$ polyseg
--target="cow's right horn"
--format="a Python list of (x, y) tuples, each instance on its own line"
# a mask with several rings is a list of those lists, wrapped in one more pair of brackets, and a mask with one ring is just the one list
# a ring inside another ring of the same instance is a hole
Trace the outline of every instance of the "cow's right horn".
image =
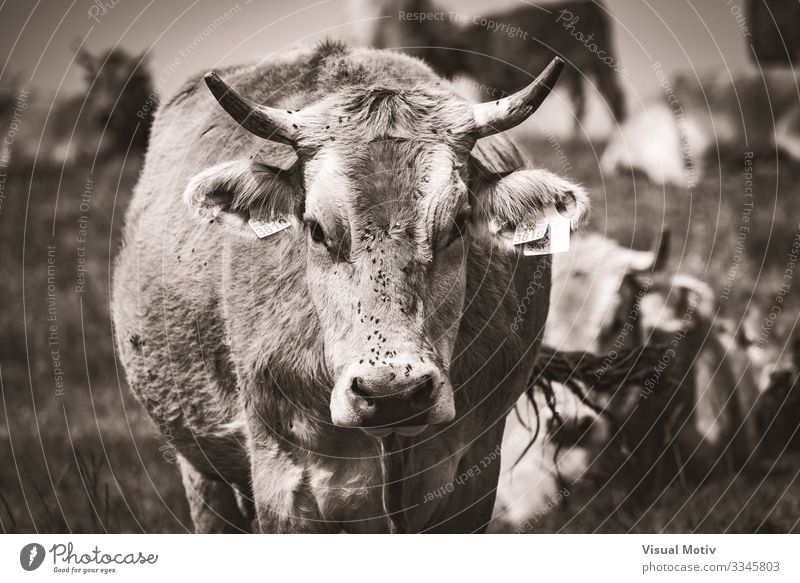
[(558, 78), (564, 66), (564, 61), (556, 56), (538, 77), (527, 87), (509, 96), (499, 100), (473, 105), (473, 112), (477, 137), (483, 137), (502, 132), (512, 128), (526, 120), (541, 104), (549, 94)]
[(298, 112), (285, 111), (258, 104), (240, 95), (226, 83), (215, 72), (209, 72), (204, 77), (206, 84), (218, 102), (232, 118), (244, 128), (257, 136), (273, 141), (294, 145), (297, 139), (300, 123)]

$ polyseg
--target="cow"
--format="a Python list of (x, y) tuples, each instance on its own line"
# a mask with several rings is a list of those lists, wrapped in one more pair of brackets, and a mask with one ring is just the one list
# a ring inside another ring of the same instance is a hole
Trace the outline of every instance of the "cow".
[[(546, 96), (564, 63), (555, 59), (531, 85), (505, 99), (474, 105), (461, 100), (426, 64), (411, 56), (326, 42), (212, 73), (191, 79), (159, 107), (142, 173), (127, 214), (124, 241), (115, 266), (112, 308), (117, 348), (130, 386), (175, 451), (196, 531), (327, 532), (476, 532), (487, 527), (494, 499), (505, 416), (524, 389), (533, 368), (547, 312), (550, 275), (549, 255), (525, 255), (512, 241), (516, 228), (558, 211), (576, 228), (586, 216), (589, 198), (582, 187), (547, 171), (530, 167), (502, 133), (530, 116)], [(530, 307), (522, 321), (515, 320), (522, 299)]]
[(795, 67), (800, 59), (800, 4), (793, 0), (747, 0), (745, 21), (748, 43), (748, 54), (756, 66), (760, 67), (778, 66)]
[[(624, 350), (648, 344), (664, 345), (663, 355), (644, 382), (624, 383), (612, 394), (593, 393), (590, 385), (581, 388), (596, 405), (590, 408), (574, 394), (559, 386), (556, 391), (557, 424), (541, 396), (536, 407), (524, 399), (518, 401), (519, 419), (510, 416), (504, 440), (504, 458), (495, 515), (517, 530), (540, 509), (540, 504), (557, 497), (559, 489), (581, 480), (619, 486), (632, 503), (651, 499), (675, 480), (695, 484), (743, 468), (751, 459), (758, 436), (755, 420), (758, 370), (752, 366), (748, 355), (749, 343), (739, 326), (719, 317), (713, 294), (707, 285), (692, 276), (670, 274), (667, 269), (668, 237), (664, 235), (656, 251), (631, 251), (592, 233), (554, 261), (553, 303), (544, 342), (548, 344), (559, 339), (550, 329), (569, 331), (569, 320), (575, 316), (577, 325), (585, 321), (587, 330), (577, 335), (591, 351), (608, 356), (609, 365)], [(546, 441), (535, 448), (529, 448), (534, 408), (539, 414)], [(573, 291), (559, 307), (556, 288)], [(673, 390), (662, 384), (668, 376), (677, 382)]]
[(77, 50), (75, 60), (84, 77), (85, 89), (80, 95), (51, 101), (41, 100), (33, 105), (26, 115), (19, 151), (20, 159), (48, 164), (70, 164), (82, 159), (102, 159), (115, 156), (142, 155), (145, 150), (156, 99), (144, 55), (132, 55), (122, 49), (116, 48), (107, 50), (96, 56), (83, 49)]
[[(560, 82), (567, 87), (574, 108), (575, 130), (579, 129), (586, 112), (586, 79), (593, 79), (613, 118), (620, 124), (625, 118), (625, 100), (619, 77), (624, 72), (613, 51), (611, 28), (607, 10), (601, 2), (573, 1), (550, 3), (543, 5), (527, 4), (505, 12), (470, 17), (451, 11), (444, 11), (430, 0), (384, 0), (371, 4), (375, 13), (368, 24), (359, 21), (359, 29), (370, 31), (361, 35), (360, 41), (377, 48), (397, 49), (424, 59), (440, 74), (449, 77), (460, 75), (470, 77), (486, 87), (491, 94), (502, 98), (526, 83), (532, 73), (543, 69), (553, 56), (558, 55), (569, 63)], [(366, 13), (362, 2), (355, 2), (359, 18)], [(524, 43), (532, 43), (535, 48), (527, 51)]]
[(755, 413), (759, 439), (760, 451), (771, 458), (782, 455), (785, 451), (796, 451), (800, 450), (800, 379), (800, 334), (796, 331), (796, 316), (791, 330), (762, 349), (760, 355), (765, 361), (759, 385), (760, 390)]
[[(677, 479), (693, 484), (740, 470), (749, 460), (755, 444), (754, 408), (757, 395), (755, 371), (747, 367), (745, 351), (730, 330), (732, 326), (718, 317), (719, 307), (709, 286), (691, 275), (656, 273), (627, 277), (608, 338), (623, 339), (621, 345), (657, 344), (665, 347), (662, 357), (652, 376), (644, 382), (633, 411), (617, 410), (616, 417), (624, 419), (621, 431), (631, 448), (628, 467), (636, 467), (632, 474), (639, 482), (637, 492), (651, 495)], [(668, 373), (677, 381), (674, 389), (659, 392), (658, 385)], [(629, 322), (631, 333), (621, 336)]]
[[(517, 529), (559, 495), (564, 485), (576, 482), (592, 467), (593, 460), (589, 454), (607, 443), (610, 436), (607, 425), (573, 393), (560, 384), (554, 384), (555, 407), (564, 423), (557, 427), (543, 395), (535, 392), (533, 404), (526, 394), (520, 398), (507, 420), (502, 449), (502, 465), (494, 514), (496, 523)], [(626, 248), (613, 240), (596, 233), (588, 233), (573, 240), (568, 253), (554, 255), (550, 311), (542, 342), (560, 351), (600, 352), (604, 342), (603, 333), (612, 326), (615, 298), (628, 274), (649, 272), (659, 258), (656, 250), (637, 250)], [(538, 425), (541, 438), (531, 447), (531, 441)]]
[(800, 91), (793, 69), (773, 69), (743, 72), (732, 77), (727, 71), (696, 77), (689, 74), (676, 74), (673, 84), (660, 68), (656, 72), (665, 91), (665, 97), (646, 102), (642, 107), (632, 112), (609, 140), (602, 155), (600, 165), (603, 172), (609, 174), (633, 170), (640, 172), (651, 181), (659, 185), (670, 184), (684, 188), (692, 188), (704, 177), (708, 158), (717, 153), (724, 159), (742, 160), (747, 156), (764, 157), (779, 153), (800, 162)]

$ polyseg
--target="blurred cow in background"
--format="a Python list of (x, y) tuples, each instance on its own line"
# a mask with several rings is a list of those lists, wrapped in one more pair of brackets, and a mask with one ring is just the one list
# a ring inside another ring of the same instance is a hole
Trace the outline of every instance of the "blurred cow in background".
[[(506, 522), (517, 526), (557, 493), (561, 479), (567, 484), (588, 478), (621, 486), (619, 490), (634, 501), (652, 498), (676, 480), (698, 484), (711, 477), (739, 469), (748, 461), (757, 437), (754, 416), (757, 371), (750, 366), (745, 339), (739, 327), (717, 317), (717, 305), (709, 286), (692, 277), (667, 273), (668, 239), (664, 238), (657, 252), (632, 251), (594, 234), (581, 238), (566, 255), (554, 256), (552, 305), (543, 343), (559, 348), (615, 355), (626, 349), (653, 343), (666, 346), (655, 372), (642, 383), (622, 384), (613, 394), (596, 394), (587, 386), (584, 391), (597, 405), (591, 408), (572, 392), (557, 386), (555, 393), (559, 418), (556, 424), (541, 395), (535, 405), (521, 399), (517, 405), (519, 413), (508, 417), (503, 446), (503, 464), (495, 512)], [(528, 449), (537, 412), (541, 415), (548, 434), (545, 445)], [(668, 374), (679, 383), (674, 389), (662, 390), (661, 384)]]
[(515, 91), (519, 86), (524, 85), (556, 55), (560, 56), (568, 63), (560, 79), (560, 86), (567, 88), (573, 104), (576, 130), (584, 119), (586, 108), (586, 79), (593, 79), (613, 118), (619, 123), (625, 118), (625, 99), (619, 80), (621, 66), (613, 51), (611, 27), (607, 10), (601, 2), (577, 1), (550, 3), (544, 5), (528, 4), (509, 11), (477, 16), (447, 10), (429, 0), (381, 0), (369, 2), (368, 8), (362, 0), (353, 0), (351, 7), (354, 21), (361, 21), (371, 13), (371, 27), (358, 24), (363, 32), (358, 41), (379, 48), (400, 50), (426, 60), (439, 74), (450, 78), (460, 75), (470, 77), (484, 86), (489, 94), (500, 98)]
[(705, 159), (717, 152), (722, 158), (742, 160), (744, 155), (767, 156), (780, 152), (800, 162), (800, 90), (794, 72), (790, 69), (774, 69), (749, 72), (731, 78), (726, 71), (702, 77), (693, 77), (687, 74), (679, 75), (671, 82), (661, 68), (655, 68), (666, 96), (630, 114), (625, 122), (612, 134), (601, 159), (601, 169), (606, 173), (630, 170), (640, 171), (656, 184), (670, 183), (680, 187), (694, 184), (703, 176)]
[[(517, 402), (516, 409), (507, 418), (503, 443), (501, 474), (494, 515), (505, 522), (516, 526), (534, 514), (557, 495), (563, 481), (569, 483), (578, 480), (594, 463), (589, 454), (590, 441), (599, 446), (608, 442), (607, 425), (596, 421), (598, 415), (562, 385), (554, 384), (555, 405), (564, 424), (556, 430), (544, 396), (536, 392), (533, 404), (525, 395)], [(631, 250), (596, 233), (573, 237), (569, 252), (553, 256), (553, 273), (550, 314), (547, 321), (543, 343), (558, 350), (597, 352), (601, 349), (602, 331), (611, 327), (613, 301), (627, 274), (649, 270), (657, 261), (657, 252)], [(529, 447), (537, 426), (541, 442)], [(548, 427), (554, 430), (545, 435)]]
[(790, 330), (778, 332), (776, 339), (764, 347), (760, 356), (765, 362), (759, 388), (761, 389), (757, 405), (756, 419), (761, 440), (761, 451), (771, 456), (781, 455), (788, 450), (800, 450), (800, 382), (800, 333), (796, 327), (797, 320), (796, 314)]
[[(624, 479), (641, 487), (641, 493), (648, 497), (679, 477), (696, 485), (711, 477), (740, 469), (753, 451), (756, 433), (752, 421), (757, 392), (755, 371), (747, 367), (747, 355), (738, 339), (730, 333), (731, 325), (718, 320), (718, 305), (711, 289), (704, 283), (690, 276), (669, 274), (662, 271), (649, 274), (630, 274), (620, 291), (612, 327), (606, 331), (606, 349), (615, 346), (622, 337), (622, 344), (630, 347), (645, 344), (664, 345), (665, 350), (652, 378), (645, 381), (634, 409), (629, 410), (627, 401), (621, 409), (611, 402), (607, 405), (621, 422), (621, 433), (632, 453), (624, 461)], [(668, 372), (679, 382), (674, 390), (659, 391), (659, 383)], [(627, 323), (631, 323), (630, 334), (622, 335)]]
[(102, 158), (110, 156), (143, 153), (146, 146), (152, 117), (155, 107), (155, 98), (150, 75), (146, 68), (146, 60), (143, 55), (131, 55), (122, 49), (115, 48), (94, 56), (81, 49), (76, 56), (76, 62), (82, 70), (86, 87), (82, 94), (63, 100), (38, 100), (26, 115), (23, 125), (24, 139), (20, 140), (19, 152), (22, 158), (40, 163), (70, 164), (84, 158)]
[(746, 25), (750, 35), (750, 44), (752, 52), (748, 46), (748, 52), (756, 65), (760, 66), (796, 66), (800, 57), (800, 3), (796, 0), (747, 0)]

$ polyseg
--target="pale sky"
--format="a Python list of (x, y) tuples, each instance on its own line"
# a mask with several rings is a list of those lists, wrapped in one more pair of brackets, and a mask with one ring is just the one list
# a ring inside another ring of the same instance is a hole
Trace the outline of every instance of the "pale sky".
[[(72, 59), (79, 42), (95, 53), (116, 43), (132, 52), (148, 51), (153, 75), (161, 94), (168, 93), (194, 72), (273, 53), (298, 42), (311, 43), (328, 36), (345, 37), (352, 19), (347, 0), (304, 0), (284, 1), (138, 0), (0, 0), (0, 55), (3, 60), (0, 83), (16, 73), (23, 82), (45, 93), (57, 90), (65, 96), (81, 89), (81, 77)], [(748, 47), (733, 14), (741, 9), (742, 0), (608, 0), (604, 2), (614, 17), (616, 54), (629, 74), (627, 90), (645, 96), (656, 92), (656, 78), (650, 67), (653, 61), (660, 61), (666, 73), (694, 68), (699, 72), (726, 66), (733, 71), (748, 67)], [(521, 0), (438, 0), (437, 6), (467, 14), (483, 14), (500, 11), (518, 4)]]

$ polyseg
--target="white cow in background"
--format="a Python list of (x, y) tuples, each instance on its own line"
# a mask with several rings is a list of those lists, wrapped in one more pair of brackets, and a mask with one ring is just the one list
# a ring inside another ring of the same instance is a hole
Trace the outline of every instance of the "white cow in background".
[[(659, 361), (669, 358), (670, 373), (656, 366), (664, 375), (673, 373), (680, 384), (676, 387), (654, 385), (651, 380), (621, 385), (611, 393), (591, 394), (591, 400), (612, 416), (601, 416), (563, 386), (554, 385), (556, 407), (563, 423), (556, 425), (541, 393), (537, 388), (535, 407), (524, 398), (517, 402), (517, 411), (508, 416), (504, 437), (495, 518), (520, 532), (529, 529), (527, 521), (563, 500), (569, 493), (561, 490), (557, 468), (566, 487), (583, 478), (617, 475), (616, 486), (633, 500), (641, 501), (676, 480), (697, 484), (735, 471), (750, 461), (758, 438), (754, 418), (758, 366), (751, 362), (747, 352), (749, 345), (740, 325), (718, 317), (719, 307), (711, 287), (691, 276), (673, 274), (668, 268), (668, 238), (663, 238), (658, 253), (629, 250), (595, 233), (579, 238), (568, 254), (554, 255), (551, 309), (543, 343), (558, 350), (609, 354), (651, 343), (665, 347)], [(535, 434), (537, 408), (541, 422), (535, 446), (528, 447)]]
[(780, 153), (800, 162), (800, 92), (795, 71), (785, 68), (763, 69), (733, 76), (724, 71), (698, 77), (688, 74), (677, 75), (672, 81), (659, 67), (654, 67), (655, 72), (664, 91), (663, 97), (632, 108), (626, 121), (613, 132), (601, 159), (601, 167), (605, 174), (633, 170), (641, 172), (656, 184), (673, 184), (680, 187), (693, 186), (705, 173), (704, 163), (710, 154), (718, 151), (722, 158), (742, 159), (747, 152), (757, 156)]
[[(600, 344), (600, 336), (613, 316), (614, 299), (627, 272), (648, 269), (656, 259), (655, 252), (631, 250), (597, 233), (574, 237), (569, 253), (553, 255), (553, 276), (550, 312), (546, 326), (543, 344), (565, 351), (598, 351)], [(524, 395), (518, 402), (516, 413), (512, 412), (507, 418), (502, 450), (501, 473), (494, 513), (495, 518), (516, 527), (558, 498), (560, 489), (554, 457), (558, 445), (547, 438), (546, 431), (550, 416), (542, 395), (536, 395), (540, 421), (539, 437), (533, 447), (527, 448), (537, 423), (534, 408)], [(584, 446), (564, 445), (558, 453), (558, 469), (567, 483), (578, 479), (591, 461)], [(589, 419), (592, 412), (565, 388), (556, 385), (556, 396), (559, 413), (564, 419)], [(598, 426), (591, 436), (592, 440), (604, 441), (603, 429)]]

